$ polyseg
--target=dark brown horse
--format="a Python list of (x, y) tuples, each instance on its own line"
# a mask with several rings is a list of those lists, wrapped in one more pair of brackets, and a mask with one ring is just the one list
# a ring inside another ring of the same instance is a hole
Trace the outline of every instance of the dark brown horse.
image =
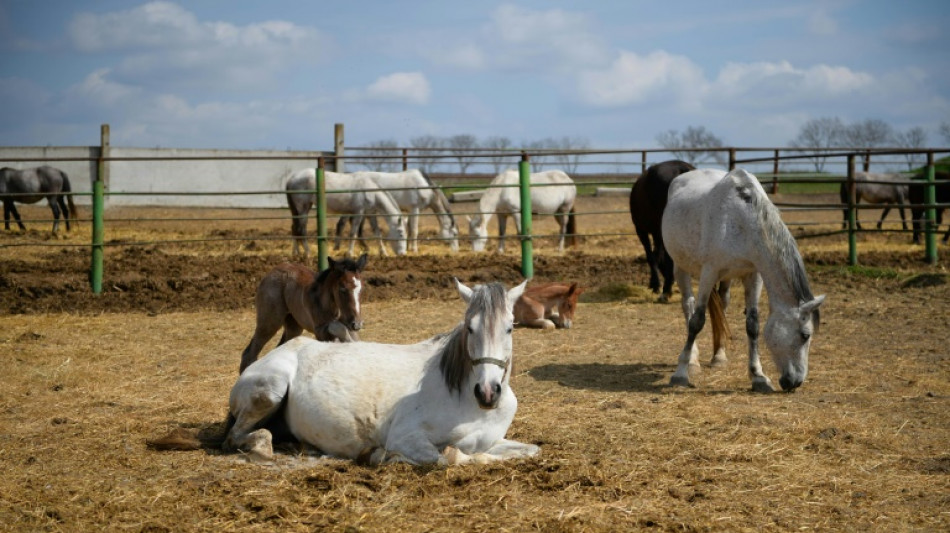
[[(541, 283), (528, 286), (516, 302), (513, 311), (517, 325), (544, 329), (571, 328), (576, 310), (578, 297), (584, 291), (575, 283), (553, 283)], [(558, 314), (553, 314), (556, 308)]]
[(629, 202), (630, 213), (639, 239), (646, 253), (646, 259), (650, 269), (650, 278), (649, 287), (655, 294), (660, 291), (659, 272), (662, 272), (664, 278), (661, 301), (667, 301), (672, 293), (674, 262), (665, 254), (661, 230), (661, 221), (666, 204), (670, 182), (679, 175), (695, 169), (691, 164), (678, 160), (671, 160), (652, 165), (639, 177), (632, 187)]
[(33, 169), (19, 170), (7, 167), (0, 169), (0, 198), (3, 202), (5, 229), (9, 231), (11, 213), (21, 230), (26, 230), (14, 202), (33, 204), (46, 197), (54, 217), (52, 232), (57, 232), (61, 212), (65, 219), (66, 229), (70, 230), (70, 215), (75, 220), (79, 216), (71, 194), (71, 187), (67, 175), (60, 170), (49, 166), (41, 166)]
[(283, 325), (283, 332), (279, 345), (301, 334), (303, 330), (311, 331), (319, 341), (358, 342), (357, 331), (361, 329), (362, 322), (359, 298), (362, 286), (361, 274), (367, 262), (368, 254), (364, 254), (356, 261), (346, 259), (339, 261), (329, 258), (329, 267), (318, 275), (304, 265), (292, 263), (281, 264), (266, 275), (259, 285), (256, 295), (256, 306), (257, 318), (254, 336), (242, 354), (240, 372), (256, 361), (264, 346)]
[[(913, 229), (913, 243), (919, 244), (926, 211), (922, 204), (925, 204), (925, 193), (926, 185), (919, 180), (926, 180), (924, 174), (913, 175), (909, 191), (909, 202), (911, 206), (911, 214)], [(950, 204), (950, 172), (935, 172), (935, 180), (939, 182), (935, 184), (935, 201), (939, 204)], [(937, 207), (936, 212), (936, 222), (938, 226), (942, 223), (944, 207)], [(942, 238), (944, 243), (950, 242), (950, 226)]]

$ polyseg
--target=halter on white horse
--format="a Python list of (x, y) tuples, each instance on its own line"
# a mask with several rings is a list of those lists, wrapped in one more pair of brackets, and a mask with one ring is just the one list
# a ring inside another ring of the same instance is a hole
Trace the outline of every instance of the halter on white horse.
[(488, 284), (471, 289), (456, 281), (459, 293), (468, 304), (463, 322), (452, 331), (413, 345), (398, 345), (367, 343), (323, 343), (302, 337), (293, 339), (246, 368), (231, 391), (230, 412), (234, 421), (228, 432), (225, 449), (243, 449), (262, 459), (272, 456), (271, 433), (266, 429), (258, 429), (269, 417), (281, 415), (295, 438), (331, 456), (365, 460), (371, 463), (406, 462), (415, 464), (481, 462), (536, 455), (539, 447), (503, 438), (517, 410), (517, 401), (508, 384), (511, 378), (513, 305), (524, 289), (524, 283), (506, 292), (500, 284)]

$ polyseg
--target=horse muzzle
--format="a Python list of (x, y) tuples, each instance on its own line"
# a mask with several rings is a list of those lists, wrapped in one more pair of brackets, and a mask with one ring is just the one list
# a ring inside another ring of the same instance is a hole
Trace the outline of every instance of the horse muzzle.
[(781, 388), (786, 392), (791, 392), (795, 389), (802, 385), (804, 379), (798, 378), (794, 378), (788, 375), (782, 375), (779, 381)]
[(496, 383), (492, 384), (477, 384), (474, 389), (474, 393), (479, 406), (482, 409), (489, 410), (497, 407), (502, 391), (500, 383)]
[(353, 330), (354, 331), (358, 331), (362, 329), (363, 325), (363, 320), (358, 320), (360, 321), (354, 321), (349, 325), (349, 329)]

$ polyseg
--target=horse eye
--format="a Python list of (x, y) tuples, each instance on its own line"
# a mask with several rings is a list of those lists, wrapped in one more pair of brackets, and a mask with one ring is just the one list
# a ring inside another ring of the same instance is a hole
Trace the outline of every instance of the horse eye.
[(510, 335), (512, 333), (513, 329), (510, 325), (506, 330), (506, 334)]
[(810, 339), (811, 335), (810, 333), (802, 332), (801, 334), (802, 342), (806, 342)]

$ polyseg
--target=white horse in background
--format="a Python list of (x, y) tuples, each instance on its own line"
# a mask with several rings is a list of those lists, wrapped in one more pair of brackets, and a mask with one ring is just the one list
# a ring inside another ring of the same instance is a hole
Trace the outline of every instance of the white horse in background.
[[(347, 254), (353, 256), (356, 239), (356, 231), (364, 216), (368, 214), (377, 214), (385, 219), (389, 229), (386, 237), (397, 255), (406, 255), (406, 221), (394, 198), (369, 178), (340, 173), (325, 171), (325, 186), (327, 210), (334, 213), (354, 216), (356, 220), (350, 231), (350, 242)], [(288, 204), (293, 215), (292, 230), (294, 244), (292, 253), (297, 256), (298, 246), (302, 245), (304, 258), (309, 256), (309, 248), (306, 238), (307, 215), (315, 202), (315, 193), (302, 191), (313, 191), (316, 187), (316, 173), (314, 168), (306, 168), (293, 173), (288, 180), (286, 185)], [(384, 256), (388, 254), (380, 234), (380, 230), (374, 216), (370, 220), (374, 234), (379, 239), (380, 253)]]
[(360, 460), (373, 464), (400, 462), (415, 464), (456, 464), (532, 456), (540, 452), (537, 446), (504, 439), (517, 408), (517, 400), (511, 389), (513, 305), (525, 288), (525, 282), (507, 291), (498, 282), (469, 288), (456, 280), (458, 291), (468, 305), (463, 321), (453, 330), (416, 344), (402, 345), (369, 343), (325, 343), (302, 337), (288, 341), (246, 368), (230, 392), (228, 429), (223, 449), (248, 451), (253, 459), (270, 459), (273, 454), (272, 434), (267, 424), (283, 422), (296, 439), (330, 456)]
[[(724, 310), (727, 305), (730, 280), (739, 277), (744, 285), (749, 356), (748, 367), (754, 392), (771, 392), (775, 390), (761, 366), (758, 347), (759, 324), (758, 305), (763, 283), (768, 293), (770, 312), (764, 331), (765, 341), (781, 374), (780, 385), (786, 391), (792, 391), (805, 381), (808, 369), (808, 357), (812, 336), (818, 329), (820, 321), (819, 308), (826, 296), (812, 296), (803, 262), (795, 241), (755, 176), (739, 168), (728, 173), (720, 170), (700, 169), (681, 174), (672, 180), (662, 222), (663, 239), (667, 252), (674, 262), (674, 275), (682, 296), (682, 305), (688, 331), (686, 343), (679, 357), (678, 366), (671, 379), (671, 385), (691, 386), (690, 373), (700, 371), (696, 337), (703, 327), (708, 302), (714, 333), (725, 331)], [(725, 352), (717, 345), (712, 366), (725, 363)], [(691, 276), (699, 277), (697, 297), (692, 296)]]
[[(480, 251), (485, 249), (488, 235), (487, 226), (493, 214), (498, 214), (499, 239), (498, 252), (504, 252), (504, 238), (506, 230), (506, 217), (511, 216), (515, 223), (518, 234), (521, 235), (519, 172), (511, 169), (498, 174), (493, 180), (481, 198), (479, 204), (479, 213), (469, 218), (470, 234), (473, 250)], [(566, 234), (572, 234), (572, 244), (577, 231), (573, 206), (577, 195), (575, 182), (564, 172), (557, 169), (530, 174), (532, 212), (539, 214), (553, 214), (560, 225), (558, 250), (563, 252)]]
[[(418, 220), (420, 212), (424, 209), (431, 209), (438, 220), (440, 228), (439, 238), (449, 242), (450, 248), (453, 252), (459, 250), (458, 239), (459, 231), (447, 198), (441, 189), (435, 185), (425, 172), (417, 169), (411, 169), (400, 172), (359, 171), (351, 174), (358, 176), (367, 176), (390, 194), (403, 211), (408, 212), (408, 233), (409, 247), (412, 252), (418, 252)], [(341, 217), (337, 226), (337, 236), (341, 233), (348, 218)]]

